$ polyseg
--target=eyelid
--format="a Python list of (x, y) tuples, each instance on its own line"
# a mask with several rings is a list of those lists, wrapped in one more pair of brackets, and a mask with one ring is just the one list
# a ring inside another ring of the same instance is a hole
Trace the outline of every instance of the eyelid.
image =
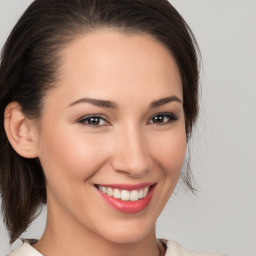
[[(107, 126), (111, 125), (109, 121), (107, 121), (107, 119), (100, 114), (88, 114), (90, 115), (86, 115), (82, 117), (77, 120), (77, 123), (80, 123), (81, 125), (85, 125), (96, 128), (99, 128), (103, 126)], [(106, 124), (102, 125), (95, 125), (87, 124), (86, 121), (87, 119), (92, 118), (92, 117), (101, 119), (102, 121), (103, 119)]]
[[(166, 125), (174, 122), (178, 120), (179, 119), (177, 115), (171, 112), (160, 112), (155, 114), (154, 114), (147, 123), (147, 124), (158, 125)], [(166, 122), (160, 123), (156, 123), (150, 122), (154, 117), (159, 116), (161, 115), (169, 118), (170, 119)]]
[[(103, 127), (105, 126), (109, 126), (112, 124), (107, 120), (108, 119), (101, 114), (88, 114), (90, 115), (86, 115), (78, 119), (77, 120), (76, 122), (86, 126), (97, 128)], [(160, 112), (151, 116), (148, 122), (147, 121), (147, 125), (155, 125), (159, 126), (162, 125), (166, 125), (174, 122), (178, 120), (178, 116), (175, 114), (171, 112)], [(100, 119), (104, 121), (104, 124), (99, 125), (97, 124), (93, 125), (93, 124), (86, 123), (87, 120), (92, 117)], [(156, 123), (152, 122), (152, 119), (157, 116), (163, 116), (169, 118), (169, 120), (165, 122)]]

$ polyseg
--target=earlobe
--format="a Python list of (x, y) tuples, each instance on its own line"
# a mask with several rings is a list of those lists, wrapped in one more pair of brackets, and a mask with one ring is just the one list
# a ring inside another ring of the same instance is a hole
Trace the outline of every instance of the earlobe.
[(28, 158), (34, 158), (38, 156), (36, 146), (35, 133), (34, 131), (35, 127), (31, 125), (31, 121), (27, 119), (24, 115), (21, 110), (21, 106), (16, 102), (12, 102), (8, 104), (5, 110), (4, 123), (5, 130), (9, 141), (16, 152), (23, 157)]

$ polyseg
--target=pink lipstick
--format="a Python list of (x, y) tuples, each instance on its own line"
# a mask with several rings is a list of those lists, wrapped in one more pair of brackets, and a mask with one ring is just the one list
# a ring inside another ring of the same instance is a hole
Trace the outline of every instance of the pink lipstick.
[(155, 188), (157, 184), (155, 183), (142, 183), (144, 184), (133, 185), (123, 184), (119, 184), (95, 185), (99, 193), (105, 201), (111, 206), (117, 210), (122, 212), (131, 214), (139, 212), (143, 210), (148, 206), (151, 201)]

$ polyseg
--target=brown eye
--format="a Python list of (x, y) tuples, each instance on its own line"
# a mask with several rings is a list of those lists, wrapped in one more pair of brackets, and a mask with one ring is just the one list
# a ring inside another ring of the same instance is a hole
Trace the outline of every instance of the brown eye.
[(84, 117), (78, 121), (80, 123), (84, 125), (95, 126), (105, 126), (110, 124), (103, 118), (99, 116), (87, 116), (85, 117)]
[(173, 114), (170, 113), (166, 114), (162, 113), (164, 114), (158, 114), (154, 116), (150, 119), (149, 124), (165, 124), (173, 122), (177, 120), (177, 117)]

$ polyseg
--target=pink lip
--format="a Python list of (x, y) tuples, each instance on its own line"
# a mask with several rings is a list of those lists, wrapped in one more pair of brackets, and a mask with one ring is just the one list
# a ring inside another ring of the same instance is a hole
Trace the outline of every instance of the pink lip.
[(148, 183), (143, 183), (145, 184), (133, 185), (128, 185), (124, 184), (120, 185), (106, 185), (106, 187), (110, 187), (129, 190), (127, 191), (143, 188), (149, 186), (151, 186), (150, 190), (145, 198), (141, 199), (137, 201), (122, 201), (122, 200), (111, 197), (104, 193), (98, 190), (97, 189), (98, 192), (107, 203), (115, 209), (121, 212), (128, 213), (130, 214), (137, 213), (143, 210), (148, 206), (151, 201), (156, 185), (155, 183), (150, 183), (151, 185), (147, 185)]

